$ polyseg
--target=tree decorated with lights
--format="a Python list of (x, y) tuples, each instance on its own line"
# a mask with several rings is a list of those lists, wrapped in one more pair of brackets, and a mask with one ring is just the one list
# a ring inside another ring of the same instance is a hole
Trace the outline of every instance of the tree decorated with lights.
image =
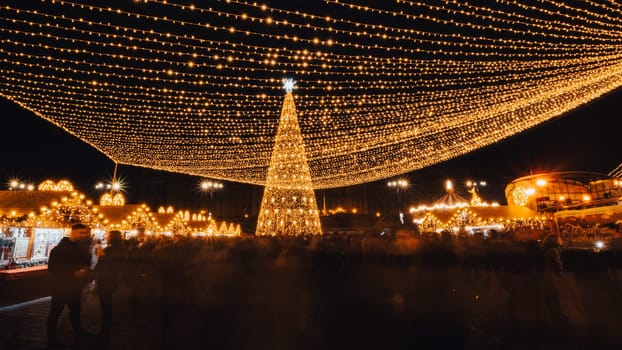
[(317, 205), (312, 185), (310, 171), (307, 161), (303, 140), (298, 121), (292, 92), (294, 83), (289, 78), (285, 83), (286, 93), (270, 163), (256, 231), (256, 235), (302, 235), (306, 234), (317, 235), (322, 234)]

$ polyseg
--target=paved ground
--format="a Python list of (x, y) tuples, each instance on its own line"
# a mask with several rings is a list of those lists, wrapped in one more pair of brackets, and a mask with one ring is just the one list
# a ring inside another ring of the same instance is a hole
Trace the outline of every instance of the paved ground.
[[(622, 349), (622, 324), (617, 301), (621, 300), (605, 275), (587, 276), (565, 275), (562, 305), (570, 320), (569, 326), (554, 325), (546, 315), (533, 275), (518, 275), (456, 267), (408, 267), (367, 264), (340, 271), (329, 266), (319, 270), (301, 264), (248, 269), (230, 263), (206, 268), (201, 275), (188, 280), (145, 280), (143, 299), (137, 312), (133, 313), (128, 300), (128, 289), (122, 288), (116, 296), (111, 349), (422, 349)], [(49, 298), (44, 297), (47, 281), (41, 276), (29, 280), (22, 275), (21, 298), (33, 300), (19, 305), (16, 297), (0, 305), (0, 349), (32, 350), (45, 348), (45, 321), (49, 308)], [(103, 349), (96, 338), (79, 341), (73, 340), (66, 310), (61, 317), (59, 335), (65, 349)], [(83, 317), (85, 327), (95, 334), (99, 328), (99, 307), (94, 293), (86, 296)], [(6, 280), (0, 283), (6, 300), (17, 281)]]

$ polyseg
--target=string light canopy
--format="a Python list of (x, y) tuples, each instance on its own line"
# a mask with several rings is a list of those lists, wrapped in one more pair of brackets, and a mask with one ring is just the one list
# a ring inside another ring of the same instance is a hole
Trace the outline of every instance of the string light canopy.
[(216, 0), (209, 3), (174, 0), (149, 0), (108, 4), (80, 1), (43, 0), (36, 3), (8, 0), (0, 8), (0, 94), (88, 143), (118, 163), (223, 180), (265, 185), (282, 101), (282, 77), (296, 78), (300, 129), (304, 139), (313, 188), (332, 188), (384, 179), (439, 163), (489, 145), (570, 111), (622, 85), (622, 6), (611, 1), (595, 0), (569, 3), (552, 0), (502, 0), (489, 5), (455, 0), (425, 1), (323, 0), (312, 5), (283, 0), (260, 3), (243, 0)]
[(614, 177), (618, 178), (622, 178), (622, 163), (618, 165), (618, 166), (608, 173), (608, 175)]

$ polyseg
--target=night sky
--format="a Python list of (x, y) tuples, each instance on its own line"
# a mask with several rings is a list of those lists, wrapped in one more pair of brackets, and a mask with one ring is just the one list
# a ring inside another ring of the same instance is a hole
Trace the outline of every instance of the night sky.
[[(493, 200), (504, 201), (503, 190), (506, 184), (516, 178), (534, 173), (558, 171), (587, 171), (607, 173), (614, 169), (622, 160), (618, 154), (620, 129), (612, 123), (620, 114), (621, 89), (581, 108), (491, 146), (437, 165), (404, 175), (409, 179), (412, 185), (410, 190), (413, 202), (417, 202), (417, 197), (440, 196), (443, 192), (444, 179), (452, 179), (457, 183), (470, 179), (488, 181), (488, 187), (481, 190), (484, 197)], [(111, 178), (114, 170), (114, 162), (87, 144), (61, 129), (8, 101), (2, 100), (0, 107), (5, 132), (0, 142), (3, 155), (0, 161), (0, 175), (5, 189), (10, 178), (18, 178), (23, 181), (37, 183), (47, 178), (56, 179), (67, 178), (75, 184), (78, 190), (94, 198), (98, 197), (93, 185)], [(206, 195), (198, 190), (199, 177), (153, 170), (125, 165), (119, 165), (118, 176), (126, 181), (128, 201), (133, 202), (146, 202), (152, 205), (158, 205), (166, 201), (174, 205), (193, 207), (206, 200)], [(253, 186), (226, 182), (224, 190), (257, 191), (257, 187)], [(385, 180), (363, 186), (386, 186)], [(357, 185), (352, 190), (356, 193)]]

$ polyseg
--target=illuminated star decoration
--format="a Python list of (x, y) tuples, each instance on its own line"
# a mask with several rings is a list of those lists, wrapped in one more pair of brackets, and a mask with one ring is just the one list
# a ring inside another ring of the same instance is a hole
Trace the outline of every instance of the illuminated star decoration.
[(284, 87), (287, 93), (291, 93), (293, 90), (295, 86), (295, 83), (293, 79), (289, 78), (288, 78), (284, 80)]

